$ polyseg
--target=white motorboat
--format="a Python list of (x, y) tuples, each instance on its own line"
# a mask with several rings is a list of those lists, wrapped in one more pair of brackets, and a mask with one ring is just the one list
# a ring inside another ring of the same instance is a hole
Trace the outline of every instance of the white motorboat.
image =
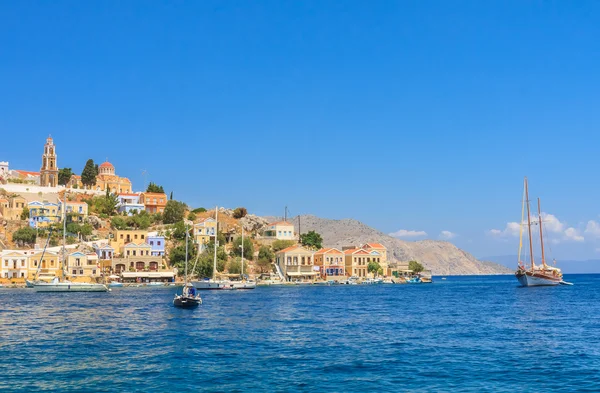
[(37, 292), (108, 292), (109, 288), (105, 284), (91, 283), (87, 283), (73, 282), (66, 280), (61, 281), (57, 276), (55, 279), (50, 282), (35, 281), (32, 285), (34, 290)]

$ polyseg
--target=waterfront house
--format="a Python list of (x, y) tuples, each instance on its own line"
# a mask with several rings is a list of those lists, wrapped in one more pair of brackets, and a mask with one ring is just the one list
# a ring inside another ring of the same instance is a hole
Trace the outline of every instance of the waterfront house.
[(276, 253), (276, 261), (288, 281), (311, 280), (315, 278), (319, 273), (315, 269), (314, 260), (314, 256), (315, 252), (298, 245), (281, 250)]
[(107, 244), (103, 244), (93, 243), (92, 247), (100, 260), (109, 260), (113, 258), (115, 253), (115, 250), (111, 246)]
[(152, 213), (163, 213), (167, 203), (167, 197), (165, 193), (159, 193), (145, 192), (140, 194), (140, 203), (144, 205), (147, 212)]
[(145, 210), (145, 206), (140, 201), (140, 195), (132, 193), (122, 193), (117, 195), (118, 201), (118, 212), (121, 213), (125, 212), (127, 215), (131, 215), (135, 213), (138, 213)]
[(16, 278), (22, 278), (24, 279), (28, 277), (28, 257), (25, 252), (21, 251), (13, 250), (7, 250), (2, 252), (0, 262), (0, 277), (9, 279)]
[(151, 248), (149, 244), (144, 242), (142, 243), (136, 243), (132, 242), (123, 246), (122, 256), (126, 257), (133, 256), (131, 257), (142, 256), (150, 256)]
[(197, 223), (194, 226), (193, 234), (196, 244), (203, 245), (209, 242), (213, 238), (214, 238), (217, 232), (217, 223), (215, 219), (210, 217), (201, 220)]
[(119, 253), (121, 253), (125, 245), (129, 243), (137, 243), (146, 242), (148, 232), (145, 230), (131, 230), (116, 230), (111, 233), (111, 238), (110, 245), (113, 249)]
[(146, 242), (150, 245), (151, 249), (151, 256), (165, 256), (165, 236), (160, 236), (155, 233), (149, 233)]
[(355, 276), (363, 278), (367, 278), (368, 268), (368, 263), (371, 262), (373, 257), (369, 251), (359, 248), (355, 248), (351, 249), (347, 249), (344, 251), (345, 257), (345, 264), (346, 274), (351, 276)]
[(29, 212), (29, 223), (31, 227), (37, 228), (41, 228), (46, 227), (53, 223), (61, 221), (61, 217), (59, 205), (57, 203), (53, 203), (46, 201), (32, 201), (27, 204)]
[(387, 261), (387, 248), (381, 244), (379, 243), (367, 243), (361, 246), (361, 248), (366, 250), (370, 252), (372, 251), (376, 251), (379, 255), (381, 259), (380, 263), (381, 262)]
[(91, 277), (95, 278), (100, 276), (100, 271), (98, 259), (98, 255), (94, 253), (85, 253), (78, 251), (68, 255), (67, 260), (67, 266), (66, 270), (69, 275), (77, 277), (81, 276), (86, 277)]
[(264, 230), (262, 235), (264, 239), (281, 240), (295, 240), (296, 238), (294, 230), (294, 225), (286, 221), (282, 221), (269, 224)]
[(343, 252), (335, 248), (324, 248), (314, 253), (314, 265), (319, 267), (319, 270), (322, 277), (326, 279), (333, 279), (340, 278), (345, 275), (345, 258)]
[(60, 265), (60, 257), (58, 253), (48, 251), (44, 252), (41, 250), (36, 250), (28, 256), (29, 263), (28, 264), (28, 277), (34, 277), (36, 272), (39, 267), (39, 274), (47, 276), (62, 276)]

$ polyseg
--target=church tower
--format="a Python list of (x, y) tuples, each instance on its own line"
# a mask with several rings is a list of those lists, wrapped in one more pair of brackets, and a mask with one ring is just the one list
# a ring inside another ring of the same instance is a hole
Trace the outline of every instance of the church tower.
[(53, 139), (49, 136), (46, 141), (44, 149), (44, 153), (42, 157), (42, 166), (40, 172), (40, 185), (44, 187), (56, 187), (58, 184), (58, 171), (56, 159), (55, 145), (53, 143)]

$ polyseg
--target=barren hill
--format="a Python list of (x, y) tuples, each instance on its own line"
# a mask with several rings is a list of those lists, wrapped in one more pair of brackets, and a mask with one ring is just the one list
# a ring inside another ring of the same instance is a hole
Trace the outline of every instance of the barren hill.
[[(352, 219), (335, 220), (325, 219), (310, 215), (302, 215), (300, 219), (302, 233), (313, 230), (321, 234), (324, 240), (324, 246), (341, 248), (342, 246), (359, 245), (369, 242), (377, 242), (386, 246), (388, 250), (388, 259), (400, 261), (416, 260), (420, 262), (432, 271), (434, 275), (504, 274), (511, 273), (510, 269), (495, 263), (479, 261), (470, 254), (445, 241), (427, 240), (412, 242), (400, 240), (392, 237), (366, 225), (359, 221)], [(298, 216), (288, 220), (294, 224), (296, 231), (298, 231)]]

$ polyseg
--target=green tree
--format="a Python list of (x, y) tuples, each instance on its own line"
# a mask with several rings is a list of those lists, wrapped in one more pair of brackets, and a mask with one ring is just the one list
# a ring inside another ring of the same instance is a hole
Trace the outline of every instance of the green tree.
[(149, 213), (143, 210), (138, 213), (131, 216), (128, 220), (130, 224), (128, 225), (134, 228), (141, 229), (148, 229), (151, 225), (153, 221), (153, 217)]
[(73, 174), (72, 169), (73, 168), (61, 168), (60, 170), (59, 168), (58, 179), (58, 184), (61, 185), (66, 185), (70, 180)]
[(30, 227), (26, 227), (19, 229), (13, 233), (12, 237), (14, 242), (21, 246), (26, 245), (31, 245), (35, 244), (36, 240), (36, 230)]
[(82, 184), (88, 188), (90, 188), (96, 184), (96, 177), (98, 172), (93, 160), (94, 159), (88, 159), (83, 170), (81, 174), (81, 180)]
[(87, 223), (86, 224), (80, 225), (80, 231), (79, 233), (83, 236), (87, 236), (85, 237), (92, 235), (93, 231), (93, 227), (91, 224)]
[(150, 182), (147, 188), (146, 192), (155, 193), (164, 193), (164, 191), (163, 187), (156, 184), (152, 182)]
[(187, 219), (190, 221), (195, 221), (196, 219), (197, 218), (195, 213), (191, 212), (188, 215)]
[(171, 199), (167, 203), (164, 210), (163, 215), (163, 222), (166, 224), (172, 224), (177, 222), (183, 220), (185, 214), (186, 206), (183, 202), (176, 201)]
[(277, 252), (284, 249), (292, 246), (296, 244), (294, 241), (290, 240), (275, 240), (272, 244), (272, 248), (274, 252)]
[(416, 261), (409, 261), (409, 270), (411, 270), (415, 273), (419, 273), (423, 271), (425, 267), (418, 262)]
[(29, 217), (29, 210), (27, 206), (25, 206), (22, 211), (20, 217), (21, 220), (27, 220)]
[(198, 208), (194, 209), (193, 208), (192, 213), (196, 213), (196, 214), (205, 212), (208, 210), (202, 207), (200, 207)]
[(300, 236), (300, 242), (303, 246), (317, 250), (322, 248), (322, 244), (323, 240), (320, 234), (314, 231), (309, 231), (308, 233), (302, 234)]
[[(248, 237), (244, 237), (243, 241), (244, 249), (244, 258), (249, 260), (253, 260), (254, 252), (254, 247), (252, 241)], [(241, 257), (242, 250), (241, 249), (242, 241), (242, 237), (236, 237), (233, 242), (233, 247), (232, 251), (233, 255)]]
[[(185, 242), (184, 242), (178, 246), (171, 249), (169, 253), (169, 259), (171, 266), (178, 267), (178, 274), (184, 274), (186, 253), (186, 249)], [(189, 239), (188, 244), (188, 269), (191, 269), (190, 263), (193, 265), (197, 252), (197, 248), (193, 243), (191, 239)]]
[(170, 194), (170, 198), (168, 199), (173, 200), (173, 191), (171, 191)]
[[(183, 220), (176, 222), (172, 227), (171, 238), (177, 240), (182, 241), (185, 239), (186, 235), (186, 226)], [(188, 226), (187, 230), (190, 234), (189, 239), (192, 239), (192, 234), (191, 232), (193, 228), (189, 226)]]
[(243, 207), (237, 207), (233, 212), (233, 218), (238, 219), (240, 219), (246, 216), (247, 214), (247, 209)]
[(383, 274), (383, 270), (379, 264), (380, 263), (374, 262), (370, 262), (368, 265), (367, 269), (369, 273), (374, 273), (375, 276)]
[(111, 228), (119, 230), (123, 230), (127, 229), (127, 223), (125, 218), (118, 216), (116, 216), (111, 218)]
[(241, 259), (240, 257), (236, 257), (229, 261), (228, 266), (228, 272), (231, 274), (240, 274), (242, 273), (241, 268)]
[(99, 209), (100, 213), (106, 214), (107, 216), (111, 216), (115, 214), (117, 207), (119, 203), (117, 195), (110, 193), (108, 189), (107, 189), (104, 197), (99, 199)]
[(206, 252), (201, 254), (199, 258), (198, 262), (196, 266), (196, 270), (192, 273), (201, 278), (208, 278), (212, 277), (213, 271), (213, 257)]
[(275, 258), (275, 255), (269, 246), (264, 245), (259, 248), (257, 264), (262, 274), (266, 271), (270, 270), (271, 264)]

